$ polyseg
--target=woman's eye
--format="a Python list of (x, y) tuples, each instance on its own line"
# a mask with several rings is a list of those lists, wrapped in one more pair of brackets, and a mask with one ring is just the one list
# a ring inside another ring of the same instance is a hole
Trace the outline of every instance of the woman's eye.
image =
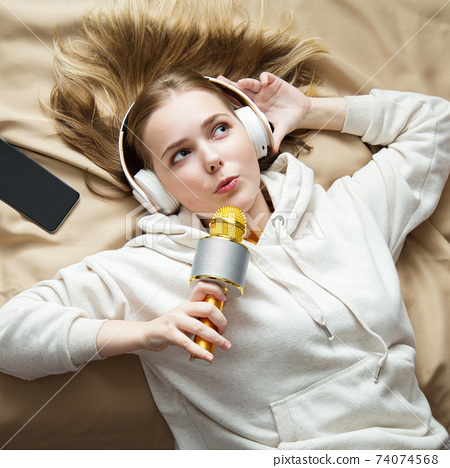
[(227, 132), (229, 128), (230, 127), (226, 124), (219, 124), (214, 130), (214, 137), (218, 137)]
[(172, 158), (172, 163), (176, 163), (180, 161), (189, 155), (191, 153), (187, 150), (181, 150), (174, 154)]

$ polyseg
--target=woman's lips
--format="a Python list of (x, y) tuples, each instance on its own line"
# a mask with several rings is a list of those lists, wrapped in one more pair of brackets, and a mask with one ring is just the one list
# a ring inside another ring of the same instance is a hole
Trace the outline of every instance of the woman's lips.
[(222, 194), (228, 193), (229, 192), (235, 188), (239, 181), (239, 177), (230, 177), (219, 184), (219, 186), (215, 193)]

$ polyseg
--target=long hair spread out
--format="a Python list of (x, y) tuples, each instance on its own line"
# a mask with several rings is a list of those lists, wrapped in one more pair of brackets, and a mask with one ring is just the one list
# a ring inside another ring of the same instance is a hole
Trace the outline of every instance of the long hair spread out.
[(303, 40), (299, 35), (290, 33), (292, 18), (288, 11), (282, 14), (277, 1), (267, 2), (267, 8), (278, 6), (276, 13), (278, 24), (270, 27), (270, 18), (260, 0), (256, 1), (259, 20), (254, 19), (236, 0), (117, 0), (106, 2), (86, 15), (80, 30), (63, 38), (57, 29), (55, 39), (55, 82), (46, 111), (55, 124), (58, 132), (66, 141), (120, 182), (125, 191), (129, 191), (119, 160), (117, 143), (120, 126), (126, 111), (146, 85), (176, 68), (189, 68), (203, 75), (214, 76), (223, 75), (234, 81), (244, 77), (258, 78), (264, 70), (274, 73), (311, 96), (320, 82), (314, 71), (313, 61), (327, 53), (322, 44), (314, 39)]

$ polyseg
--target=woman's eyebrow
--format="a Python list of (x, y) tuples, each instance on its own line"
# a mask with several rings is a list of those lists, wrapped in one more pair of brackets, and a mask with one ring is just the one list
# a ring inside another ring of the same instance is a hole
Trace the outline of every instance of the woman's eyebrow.
[(201, 125), (201, 127), (202, 129), (208, 126), (213, 122), (219, 117), (224, 116), (229, 116), (228, 114), (224, 113), (216, 113), (205, 120)]
[(168, 146), (163, 152), (161, 156), (161, 160), (165, 157), (166, 153), (170, 152), (170, 151), (175, 149), (178, 147), (182, 146), (187, 140), (187, 138), (181, 138)]

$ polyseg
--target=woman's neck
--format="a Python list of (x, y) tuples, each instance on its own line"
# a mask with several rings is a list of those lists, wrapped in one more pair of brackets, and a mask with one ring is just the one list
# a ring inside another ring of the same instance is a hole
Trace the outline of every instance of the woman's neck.
[(263, 195), (261, 191), (260, 191), (252, 206), (246, 215), (247, 225), (248, 230), (253, 231), (263, 231), (273, 211), (267, 202)]

